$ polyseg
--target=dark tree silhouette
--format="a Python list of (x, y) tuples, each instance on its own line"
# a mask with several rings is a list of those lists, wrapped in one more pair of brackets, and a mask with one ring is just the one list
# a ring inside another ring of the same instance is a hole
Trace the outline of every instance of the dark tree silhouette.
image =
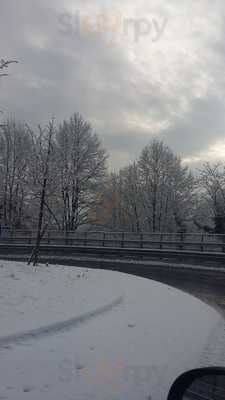
[(1, 59), (0, 62), (0, 77), (7, 76), (8, 76), (8, 73), (5, 72), (6, 69), (8, 69), (9, 65), (13, 63), (18, 63), (18, 61), (16, 60), (7, 60)]
[[(0, 61), (0, 78), (3, 77), (9, 76), (7, 75), (9, 74), (4, 71), (7, 69), (8, 69), (9, 65), (13, 63), (18, 63), (18, 61), (16, 60), (4, 60), (3, 57)], [(0, 124), (0, 128), (4, 126), (5, 125)], [(1, 109), (0, 112), (1, 113), (2, 113)]]

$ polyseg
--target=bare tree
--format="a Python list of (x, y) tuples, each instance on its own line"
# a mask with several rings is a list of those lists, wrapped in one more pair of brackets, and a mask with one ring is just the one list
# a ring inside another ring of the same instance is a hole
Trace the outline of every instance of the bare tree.
[(145, 147), (140, 156), (138, 161), (122, 169), (117, 173), (113, 173), (109, 178), (109, 184), (105, 187), (103, 207), (102, 205), (103, 224), (106, 228), (117, 230), (126, 230), (134, 232), (139, 232), (148, 231), (153, 232), (172, 231), (185, 231), (192, 223), (192, 209), (195, 199), (195, 191), (194, 178), (187, 167), (183, 166), (181, 160), (172, 153), (172, 151), (163, 143), (155, 140)]
[(171, 212), (168, 213), (169, 219), (167, 220), (167, 224), (173, 224), (173, 219), (175, 224), (176, 229), (181, 232), (185, 232), (193, 226), (193, 214), (194, 206), (196, 202), (196, 182), (194, 177), (192, 173), (187, 166), (182, 165), (181, 159), (174, 155), (171, 169), (169, 172), (168, 185), (167, 208), (171, 208)]
[(153, 232), (160, 232), (162, 229), (162, 225), (168, 217), (168, 205), (170, 193), (169, 189), (172, 167), (174, 159), (172, 152), (164, 143), (154, 140), (147, 146), (143, 150), (139, 159), (140, 177), (142, 185), (142, 200), (146, 215), (146, 222), (149, 230)]
[(140, 176), (140, 180), (142, 184), (142, 195), (143, 207), (145, 211), (148, 228), (151, 232), (174, 231), (185, 231), (192, 218), (191, 207), (193, 205), (195, 188), (194, 179), (187, 167), (183, 166), (181, 160), (162, 142), (153, 139), (149, 146), (145, 147), (139, 159)]
[[(8, 60), (0, 59), (0, 78), (3, 77), (9, 76), (7, 75), (9, 74), (4, 71), (7, 69), (8, 69), (9, 65), (13, 63), (18, 63), (18, 61), (16, 60)], [(0, 124), (0, 128), (4, 126), (3, 124)], [(1, 109), (0, 112), (1, 113), (2, 113)]]
[[(204, 202), (209, 210), (209, 215), (211, 215), (211, 219), (213, 224), (214, 233), (220, 234), (225, 233), (225, 169), (224, 165), (220, 164), (215, 164), (205, 163), (200, 170), (200, 176), (198, 181), (201, 189), (200, 195), (202, 200), (202, 206)], [(207, 231), (207, 224), (204, 224), (206, 229)]]
[(2, 127), (0, 131), (0, 182), (1, 186), (0, 195), (0, 208), (2, 216), (3, 225), (9, 225), (13, 227), (20, 227), (24, 224), (24, 220), (26, 220), (27, 214), (25, 205), (27, 200), (27, 190), (28, 176), (30, 164), (31, 144), (30, 137), (27, 128), (23, 125), (12, 120), (6, 122)]
[[(16, 60), (7, 60), (1, 59), (0, 62), (0, 71), (6, 71), (4, 70), (8, 69), (9, 65), (13, 63), (18, 63), (18, 61)], [(7, 76), (8, 76), (8, 73), (2, 72), (0, 73), (0, 77)]]
[(41, 180), (40, 197), (40, 201), (38, 219), (37, 231), (36, 242), (35, 246), (28, 263), (29, 265), (32, 261), (34, 266), (37, 265), (41, 239), (44, 234), (46, 228), (46, 224), (43, 229), (44, 210), (46, 197), (47, 188), (49, 179), (50, 169), (50, 158), (53, 151), (53, 141), (55, 132), (54, 121), (52, 120), (49, 124), (46, 130), (42, 130), (39, 126), (40, 134), (38, 139), (39, 145), (38, 152), (36, 155), (37, 160), (39, 160), (42, 172)]
[[(142, 186), (141, 188), (140, 180), (138, 164), (135, 161), (134, 163), (120, 170), (117, 174), (115, 172), (111, 177), (111, 196), (114, 200), (112, 203), (113, 206), (111, 216), (111, 223), (114, 221), (113, 225), (115, 229), (119, 229), (126, 230), (134, 232), (141, 232), (142, 228), (142, 213), (141, 192)], [(108, 221), (110, 222), (110, 218)]]
[[(34, 133), (28, 126), (9, 121), (3, 126), (0, 132), (0, 211), (4, 224), (14, 227), (28, 227), (32, 229), (38, 225), (38, 244), (40, 237), (40, 225), (47, 224), (52, 227), (66, 231), (75, 230), (82, 225), (94, 222), (93, 214), (99, 201), (99, 195), (102, 191), (103, 182), (106, 172), (106, 154), (96, 134), (94, 134), (89, 124), (84, 121), (77, 113), (69, 122), (65, 122), (62, 126), (56, 129), (52, 121), (44, 131), (40, 126), (38, 134)], [(57, 134), (57, 138), (53, 137), (53, 131)]]
[(101, 190), (102, 183), (106, 170), (106, 164), (107, 156), (105, 151), (102, 147), (99, 138), (92, 130), (91, 126), (79, 114), (75, 114), (68, 123), (66, 120), (60, 127), (56, 137), (58, 153), (58, 167), (60, 179), (59, 183), (61, 198), (61, 206), (58, 211), (64, 210), (61, 214), (62, 226), (63, 230), (68, 231), (75, 231), (78, 227), (91, 222), (92, 209), (96, 206), (98, 192)]
[(128, 217), (126, 209), (124, 207), (125, 202), (124, 201), (122, 193), (122, 179), (120, 171), (118, 173), (114, 172), (109, 175), (105, 183), (103, 190), (101, 194), (100, 201), (97, 210), (96, 221), (98, 226), (105, 227), (103, 228), (115, 231), (127, 229)]
[(114, 230), (126, 230), (134, 232), (164, 232), (185, 231), (190, 228), (192, 219), (201, 224), (200, 219), (196, 220), (200, 197), (211, 207), (212, 218), (217, 227), (216, 231), (222, 231), (219, 225), (225, 216), (225, 178), (224, 169), (218, 166), (213, 168), (207, 164), (201, 174), (197, 185), (202, 188), (200, 195), (196, 197), (195, 179), (187, 167), (183, 166), (181, 160), (162, 142), (154, 141), (144, 148), (138, 160), (117, 173), (112, 173), (106, 178), (106, 164), (107, 156), (97, 135), (93, 132), (91, 127), (79, 114), (75, 115), (56, 129), (52, 120), (45, 130), (39, 127), (39, 135), (35, 134), (29, 127), (10, 121), (5, 124), (0, 133), (0, 210), (5, 225), (17, 227), (28, 227), (37, 229), (36, 245), (30, 261), (37, 262), (38, 252), (42, 235), (46, 226), (66, 232), (74, 231), (83, 226), (99, 226)]

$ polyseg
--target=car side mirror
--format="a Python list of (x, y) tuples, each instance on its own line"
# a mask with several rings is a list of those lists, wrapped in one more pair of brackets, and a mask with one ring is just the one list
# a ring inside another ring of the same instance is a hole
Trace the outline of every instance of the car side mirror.
[(172, 386), (169, 393), (168, 400), (225, 400), (225, 368), (219, 368), (215, 367), (213, 368), (207, 368), (192, 370), (178, 377)]

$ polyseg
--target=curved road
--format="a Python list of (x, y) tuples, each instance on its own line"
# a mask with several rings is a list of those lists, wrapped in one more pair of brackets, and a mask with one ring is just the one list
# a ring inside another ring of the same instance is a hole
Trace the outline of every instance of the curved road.
[[(74, 266), (98, 269), (113, 270), (154, 280), (175, 287), (193, 295), (206, 303), (211, 305), (219, 311), (225, 316), (225, 267), (215, 268), (212, 264), (211, 268), (206, 266), (196, 265), (190, 265), (176, 264), (171, 262), (143, 261), (137, 261), (116, 259), (90, 258), (71, 256), (50, 256), (40, 256), (40, 262), (62, 265)], [(27, 257), (23, 255), (1, 255), (0, 258), (7, 260), (22, 261), (26, 261)]]

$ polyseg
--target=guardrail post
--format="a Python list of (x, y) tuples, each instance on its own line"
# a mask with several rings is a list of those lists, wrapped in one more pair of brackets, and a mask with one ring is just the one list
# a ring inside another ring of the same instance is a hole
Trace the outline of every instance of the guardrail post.
[(48, 231), (47, 236), (48, 246), (50, 243), (50, 232)]
[(225, 252), (225, 236), (223, 233), (222, 237), (222, 241), (223, 243), (222, 248), (222, 252)]
[(84, 246), (87, 246), (87, 232), (85, 232), (84, 235)]
[(203, 245), (204, 241), (204, 234), (202, 234), (201, 239), (201, 250), (203, 253), (204, 249), (204, 243)]
[(103, 237), (102, 246), (105, 247), (105, 236), (106, 236), (104, 231), (103, 233)]
[(183, 250), (183, 246), (184, 236), (182, 232), (180, 235), (180, 242), (181, 242), (179, 246), (179, 249), (182, 250)]
[(163, 248), (163, 235), (161, 232), (160, 237), (160, 250), (164, 249)]
[(65, 245), (68, 245), (68, 232), (66, 229), (65, 234)]
[(143, 248), (143, 235), (141, 232), (140, 237), (140, 248)]
[(125, 237), (124, 231), (121, 236), (122, 236), (121, 241), (121, 246), (123, 249), (124, 245), (124, 241)]

